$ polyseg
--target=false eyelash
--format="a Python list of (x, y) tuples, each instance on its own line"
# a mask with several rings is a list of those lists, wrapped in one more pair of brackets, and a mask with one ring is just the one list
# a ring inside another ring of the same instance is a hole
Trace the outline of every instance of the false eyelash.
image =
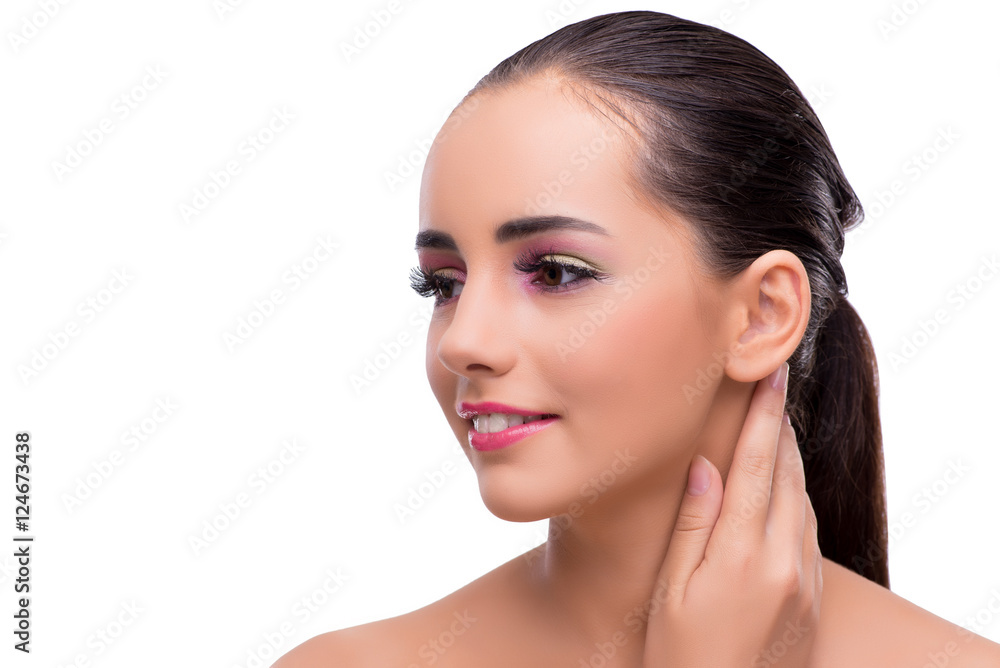
[(414, 267), (410, 270), (409, 279), (411, 288), (423, 297), (437, 296), (439, 292), (440, 286), (437, 278), (419, 267)]

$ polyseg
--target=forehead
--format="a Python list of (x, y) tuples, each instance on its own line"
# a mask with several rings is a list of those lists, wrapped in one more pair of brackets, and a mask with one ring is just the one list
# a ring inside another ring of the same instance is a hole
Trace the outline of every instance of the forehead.
[(505, 90), (478, 93), (469, 113), (459, 116), (437, 136), (426, 161), (420, 190), (420, 230), (474, 217), (496, 219), (556, 211), (571, 213), (574, 207), (593, 205), (595, 200), (607, 201), (609, 196), (629, 198), (628, 165), (632, 144), (626, 131), (581, 98), (580, 88), (550, 77), (535, 77)]

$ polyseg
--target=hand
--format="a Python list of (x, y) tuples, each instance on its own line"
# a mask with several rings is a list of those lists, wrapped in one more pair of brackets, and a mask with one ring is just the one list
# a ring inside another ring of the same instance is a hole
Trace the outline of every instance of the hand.
[[(757, 383), (723, 491), (721, 473), (706, 459), (697, 455), (691, 466), (688, 484), (653, 596), (661, 604), (652, 606), (646, 633), (642, 668), (797, 668), (807, 666), (818, 622), (822, 588), (822, 558), (818, 546), (815, 514), (805, 489), (803, 466), (792, 427), (783, 418), (787, 380), (776, 390), (770, 386), (773, 375)], [(787, 363), (777, 371), (787, 379)], [(699, 487), (705, 490), (700, 496), (691, 494)]]

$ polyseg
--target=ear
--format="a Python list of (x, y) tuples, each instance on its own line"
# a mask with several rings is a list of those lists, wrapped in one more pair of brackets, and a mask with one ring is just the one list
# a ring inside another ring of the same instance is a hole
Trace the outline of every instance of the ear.
[(811, 294), (808, 276), (802, 263), (797, 256), (786, 250), (773, 250), (761, 256), (732, 281), (728, 295), (729, 322), (734, 324), (727, 340), (731, 353), (727, 357), (726, 374), (732, 379), (743, 382), (755, 382), (767, 376), (788, 359), (799, 345), (809, 320), (811, 305)]

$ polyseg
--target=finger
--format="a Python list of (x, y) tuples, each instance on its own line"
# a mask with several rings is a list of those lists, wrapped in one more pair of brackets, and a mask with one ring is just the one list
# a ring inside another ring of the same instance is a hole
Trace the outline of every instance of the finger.
[(806, 524), (804, 535), (804, 540), (811, 543), (817, 559), (821, 561), (822, 557), (821, 551), (819, 546), (818, 531), (818, 521), (810, 498), (807, 494), (805, 498)]
[(805, 531), (807, 498), (803, 464), (796, 440), (793, 427), (784, 419), (782, 419), (778, 437), (778, 444), (765, 531), (767, 536), (777, 538), (782, 545), (798, 551), (803, 543)]
[[(778, 372), (758, 382), (751, 400), (750, 407), (736, 446), (732, 463), (728, 472), (722, 510), (722, 524), (724, 533), (750, 530), (753, 534), (763, 536), (770, 496), (772, 476), (780, 426), (783, 414), (787, 381), (788, 365), (786, 361), (779, 367)], [(778, 389), (772, 386), (772, 380), (778, 380)]]
[(805, 518), (803, 537), (803, 546), (804, 564), (815, 563), (816, 571), (815, 581), (816, 585), (816, 595), (820, 596), (822, 588), (822, 576), (823, 556), (819, 545), (818, 522), (810, 496), (806, 493), (803, 500), (804, 504)]
[[(816, 552), (816, 574), (814, 584), (814, 594), (817, 600), (817, 611), (821, 610), (821, 603), (823, 596), (823, 570), (824, 560), (817, 540), (814, 544)], [(815, 526), (815, 515), (813, 514), (814, 521), (812, 526)], [(809, 510), (812, 511), (811, 504)]]
[[(683, 592), (692, 575), (703, 562), (706, 548), (721, 511), (723, 491), (721, 476), (716, 466), (698, 454), (692, 461), (688, 476), (688, 484), (680, 506), (665, 559), (660, 571), (660, 581), (670, 587), (669, 595)], [(702, 494), (695, 493), (702, 489)]]
[[(777, 575), (788, 584), (794, 583), (794, 595), (797, 602), (796, 612), (805, 619), (811, 618), (811, 611), (815, 609), (815, 538), (806, 533), (808, 498), (805, 487), (804, 468), (793, 429), (788, 421), (783, 418), (781, 423), (765, 532), (766, 544), (772, 555), (767, 561), (777, 569)], [(793, 577), (792, 581), (788, 582), (785, 577)]]
[(811, 503), (811, 499), (806, 494), (805, 503), (806, 521), (804, 535), (804, 544), (808, 549), (808, 558), (814, 561), (816, 565), (815, 584), (815, 595), (821, 598), (822, 586), (822, 575), (823, 557), (819, 546), (818, 535), (818, 524), (814, 509)]
[(821, 611), (823, 582), (822, 577), (823, 558), (818, 545), (815, 514), (807, 494), (805, 507), (806, 521), (804, 536), (803, 559), (804, 570), (810, 564), (814, 564), (811, 580), (811, 595), (813, 599), (813, 609), (818, 618)]

